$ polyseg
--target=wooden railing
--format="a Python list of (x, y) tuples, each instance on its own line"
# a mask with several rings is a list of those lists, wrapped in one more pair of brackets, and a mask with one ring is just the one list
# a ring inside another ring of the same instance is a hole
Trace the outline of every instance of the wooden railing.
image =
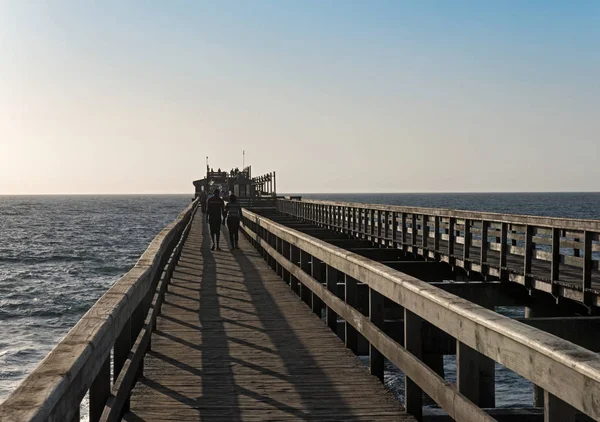
[[(358, 334), (369, 342), (369, 366), (372, 374), (383, 380), (384, 356), (405, 374), (405, 410), (420, 419), (423, 411), (423, 391), (457, 421), (490, 421), (495, 419), (481, 408), (491, 406), (484, 401), (482, 390), (489, 386), (478, 370), (496, 362), (526, 378), (544, 390), (545, 422), (574, 421), (576, 409), (600, 421), (600, 357), (595, 353), (540, 330), (491, 311), (420, 280), (368, 259), (274, 222), (244, 209), (242, 227), (247, 236), (268, 263), (320, 317), (324, 307), (327, 325), (337, 332), (338, 318), (344, 321), (344, 336), (347, 347), (356, 352)], [(446, 380), (424, 362), (425, 324), (431, 324), (455, 340), (457, 353), (457, 384)], [(404, 314), (404, 336), (402, 345), (384, 333), (384, 297), (400, 306)], [(310, 207), (289, 210), (301, 204), (283, 202), (282, 210), (317, 220), (311, 213), (324, 212), (329, 205), (312, 203)], [(367, 316), (357, 306), (357, 286), (367, 287), (369, 302)], [(324, 221), (343, 226), (339, 215), (329, 210), (330, 217)], [(341, 298), (336, 294), (338, 281), (344, 283), (344, 292)]]
[(198, 201), (194, 201), (178, 218), (158, 234), (133, 268), (113, 285), (80, 320), (77, 324), (9, 397), (0, 407), (0, 421), (74, 421), (80, 419), (81, 402), (89, 391), (89, 418), (91, 422), (120, 420), (122, 413), (127, 411), (130, 392), (137, 378), (143, 372), (143, 357), (150, 346), (150, 338), (167, 284), (177, 263), (183, 244), (187, 236)]
[(423, 257), (442, 261), (486, 277), (517, 282), (529, 288), (544, 291), (556, 297), (564, 297), (591, 306), (600, 306), (600, 275), (599, 271), (600, 247), (600, 221), (502, 214), (494, 213), (325, 201), (305, 200), (300, 201), (279, 199), (277, 205), (278, 210), (328, 228), (359, 238), (371, 240), (381, 246), (396, 247)]

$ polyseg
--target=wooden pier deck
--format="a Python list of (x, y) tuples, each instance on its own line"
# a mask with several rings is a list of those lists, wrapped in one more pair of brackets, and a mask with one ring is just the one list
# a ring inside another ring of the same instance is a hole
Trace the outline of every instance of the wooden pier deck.
[(151, 339), (151, 347), (144, 359), (144, 373), (132, 391), (130, 410), (123, 418), (128, 421), (155, 420), (220, 420), (224, 421), (259, 420), (376, 420), (414, 421), (414, 417), (406, 415), (397, 401), (325, 324), (313, 313), (267, 265), (255, 249), (244, 239), (240, 238), (240, 251), (228, 251), (228, 241), (222, 240), (225, 251), (211, 252), (207, 227), (200, 213), (195, 219), (167, 293)]

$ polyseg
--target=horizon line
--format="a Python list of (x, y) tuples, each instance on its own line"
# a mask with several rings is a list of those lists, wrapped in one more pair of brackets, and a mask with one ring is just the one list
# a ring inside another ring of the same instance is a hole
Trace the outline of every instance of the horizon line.
[[(354, 195), (375, 195), (398, 194), (528, 194), (551, 193), (577, 193), (581, 194), (590, 193), (598, 194), (600, 191), (576, 191), (571, 191), (398, 191), (394, 192), (390, 191), (372, 192), (346, 191), (342, 192), (338, 191), (326, 192), (283, 192), (278, 195), (345, 195), (349, 194)], [(166, 196), (170, 195), (172, 196), (195, 195), (195, 192), (179, 193), (181, 192), (171, 193), (160, 192), (144, 193), (135, 192), (131, 193), (97, 193), (91, 192), (85, 193), (77, 192), (75, 193), (0, 193), (0, 197), (15, 196), (140, 196), (147, 195)]]

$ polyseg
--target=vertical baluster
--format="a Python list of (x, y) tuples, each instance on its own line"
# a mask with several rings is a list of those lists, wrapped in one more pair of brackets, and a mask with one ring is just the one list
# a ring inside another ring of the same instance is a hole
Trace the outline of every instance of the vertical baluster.
[(481, 236), (480, 257), (481, 271), (484, 276), (487, 274), (487, 271), (483, 268), (487, 261), (488, 243), (488, 231), (489, 223), (483, 219), (481, 222)]
[(381, 209), (376, 211), (377, 219), (377, 229), (376, 234), (377, 238), (377, 242), (381, 247), (382, 241), (382, 213)]
[(90, 387), (89, 396), (89, 418), (90, 422), (98, 422), (100, 419), (105, 406), (110, 394), (111, 383), (110, 378), (110, 355), (105, 361), (95, 379)]
[[(423, 357), (422, 342), (422, 329), (423, 321), (421, 317), (406, 309), (404, 311), (404, 340), (406, 350), (419, 359)], [(423, 393), (421, 389), (415, 382), (405, 375), (405, 408), (408, 413), (412, 415), (418, 420), (422, 420), (422, 397)]]
[(591, 298), (587, 290), (591, 288), (592, 273), (593, 259), (592, 251), (593, 239), (593, 232), (585, 231), (583, 236), (584, 240), (583, 253), (583, 300), (585, 304), (591, 304)]
[(439, 260), (440, 248), (440, 217), (435, 215), (434, 220), (434, 244), (435, 260)]
[[(345, 302), (350, 306), (356, 309), (357, 301), (357, 280), (346, 274), (345, 277)], [(345, 341), (346, 347), (353, 351), (355, 354), (358, 352), (357, 341), (357, 331), (352, 325), (345, 321)]]
[(374, 242), (375, 230), (375, 211), (374, 209), (370, 209), (369, 211), (370, 229), (369, 231), (370, 235), (370, 241), (373, 242)]
[(495, 407), (495, 362), (482, 354), (461, 342), (457, 341), (457, 385), (460, 393), (464, 395), (475, 404), (484, 408), (491, 408)]
[[(326, 281), (327, 285), (327, 289), (335, 295), (337, 295), (338, 270), (331, 266), (327, 264), (327, 279)], [(335, 312), (327, 305), (326, 314), (326, 322), (328, 327), (335, 333), (337, 333), (337, 316)]]
[[(113, 356), (113, 383), (116, 381), (126, 361), (132, 346), (131, 327), (131, 319), (129, 319), (124, 326), (121, 332), (118, 336), (115, 342)], [(123, 407), (122, 413), (129, 411), (130, 402), (128, 398)]]
[[(369, 287), (369, 317), (371, 322), (382, 329), (384, 324), (384, 299), (381, 294)], [(371, 343), (369, 348), (370, 364), (370, 373), (383, 381), (384, 377), (384, 357)]]
[[(311, 256), (306, 252), (300, 249), (300, 266), (303, 272), (311, 276)], [(299, 283), (300, 294), (301, 300), (309, 306), (311, 305), (311, 301), (310, 290), (303, 283)]]
[[(322, 267), (324, 264), (316, 257), (312, 256), (311, 263), (311, 277), (323, 285), (322, 272), (323, 272)], [(311, 292), (311, 307), (313, 312), (321, 319), (322, 314), (322, 310), (323, 304), (320, 298), (313, 292)]]
[[(300, 249), (296, 247), (290, 243), (290, 250), (291, 260), (293, 264), (299, 266), (300, 264)], [(300, 296), (301, 295), (299, 283), (297, 278), (290, 273), (290, 286), (293, 291)]]
[(577, 411), (571, 406), (565, 402), (548, 392), (544, 390), (544, 422), (575, 422)]
[(392, 245), (393, 249), (398, 247), (397, 240), (398, 225), (397, 218), (397, 212), (393, 212), (391, 213), (392, 223), (392, 232), (391, 236), (392, 240)]
[(560, 255), (560, 237), (561, 233), (559, 228), (552, 228), (552, 240), (551, 263), (551, 272), (552, 292), (553, 296), (558, 297), (558, 285), (554, 282), (559, 281), (559, 277)]
[(471, 226), (471, 222), (469, 219), (465, 219), (464, 222), (464, 235), (463, 254), (463, 258), (465, 269), (466, 270), (468, 270), (467, 260), (468, 260), (470, 256), (471, 238), (471, 230), (470, 224)]
[(428, 255), (427, 249), (428, 243), (429, 228), (428, 225), (428, 216), (424, 214), (422, 216), (422, 240), (421, 245), (423, 249), (423, 256), (424, 254), (426, 261), (428, 257)]
[(532, 288), (531, 281), (531, 277), (533, 252), (533, 232), (535, 227), (528, 225), (525, 228), (524, 251), (524, 284), (526, 288), (530, 289)]
[(501, 223), (500, 250), (500, 278), (505, 281), (508, 277), (507, 274), (507, 251), (508, 247), (507, 243), (508, 223)]
[(406, 213), (402, 212), (401, 219), (402, 232), (401, 235), (402, 249), (406, 251), (407, 243), (407, 228)]
[(413, 213), (412, 216), (412, 224), (411, 222), (412, 228), (412, 232), (411, 241), (413, 248), (413, 253), (417, 254), (417, 240), (418, 232), (417, 215)]

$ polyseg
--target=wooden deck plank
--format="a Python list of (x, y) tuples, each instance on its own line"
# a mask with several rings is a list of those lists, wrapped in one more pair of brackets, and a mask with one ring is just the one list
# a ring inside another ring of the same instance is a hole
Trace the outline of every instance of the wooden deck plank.
[(131, 410), (123, 418), (128, 421), (175, 420), (225, 420), (229, 421), (290, 420), (378, 420), (412, 421), (392, 395), (343, 344), (310, 310), (268, 266), (246, 240), (240, 239), (241, 250), (211, 252), (204, 218), (196, 218), (169, 287), (144, 365), (144, 374), (131, 394)]

